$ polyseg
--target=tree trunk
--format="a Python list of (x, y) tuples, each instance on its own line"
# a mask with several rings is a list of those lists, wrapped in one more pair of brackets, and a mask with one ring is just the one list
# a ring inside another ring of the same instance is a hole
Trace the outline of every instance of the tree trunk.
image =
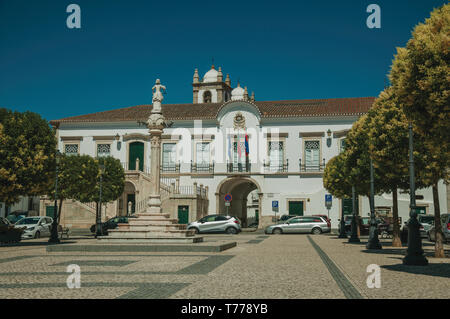
[(97, 201), (96, 204), (96, 217), (95, 222), (96, 228), (95, 226), (96, 230), (96, 234), (98, 230), (97, 231), (98, 222), (98, 218), (99, 214), (98, 216), (99, 210), (99, 206)]
[(60, 199), (57, 218), (57, 223), (60, 224), (61, 217), (62, 205), (64, 199)]
[(434, 221), (435, 235), (435, 257), (438, 258), (445, 258), (445, 254), (443, 244), (443, 235), (440, 214), (439, 196), (438, 191), (438, 183), (434, 183), (432, 187), (433, 193), (434, 211), (435, 217)]
[(393, 237), (392, 246), (395, 247), (402, 247), (402, 244), (400, 236), (400, 228), (398, 214), (398, 196), (397, 189), (396, 187), (393, 191)]

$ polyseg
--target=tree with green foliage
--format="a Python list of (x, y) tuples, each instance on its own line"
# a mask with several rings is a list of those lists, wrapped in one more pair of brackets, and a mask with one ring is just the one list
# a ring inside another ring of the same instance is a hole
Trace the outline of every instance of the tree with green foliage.
[(18, 201), (21, 196), (36, 195), (44, 194), (51, 184), (55, 169), (56, 138), (54, 132), (48, 124), (46, 120), (42, 119), (38, 114), (31, 112), (14, 112), (4, 109), (0, 109), (0, 201), (7, 204), (12, 204)]
[[(365, 114), (358, 119), (353, 125), (346, 138), (345, 161), (344, 169), (343, 173), (348, 177), (348, 182), (355, 187), (356, 194), (370, 197), (370, 160), (371, 158), (369, 150), (369, 122), (370, 124), (372, 114)], [(385, 185), (382, 180), (382, 173), (374, 166), (374, 185), (375, 195), (383, 193)]]
[[(98, 165), (92, 157), (87, 155), (69, 155), (61, 154), (60, 161), (58, 168), (58, 184), (57, 199), (59, 200), (58, 219), (58, 224), (62, 211), (62, 204), (65, 199), (75, 199), (84, 202), (88, 202), (86, 194), (96, 188), (96, 179), (98, 172)], [(49, 193), (54, 200), (54, 184), (55, 180), (53, 177), (53, 186), (50, 190)]]
[(340, 199), (349, 198), (352, 196), (352, 186), (349, 180), (348, 176), (345, 175), (346, 156), (345, 153), (341, 153), (328, 161), (325, 168), (323, 178), (323, 184), (326, 190), (335, 197)]
[(405, 113), (408, 120), (412, 121), (429, 152), (427, 170), (428, 183), (432, 186), (435, 215), (436, 238), (435, 257), (444, 257), (443, 237), (440, 219), (440, 208), (438, 192), (438, 182), (442, 179), (449, 184), (450, 144), (450, 132), (449, 128), (450, 118), (450, 72), (449, 65), (450, 57), (449, 53), (450, 21), (450, 5), (446, 4), (432, 12), (430, 17), (425, 22), (416, 26), (412, 34), (412, 38), (408, 42), (406, 48), (398, 48), (390, 73), (390, 79), (399, 103)]
[[(58, 167), (58, 192), (57, 197), (59, 201), (58, 217), (57, 222), (58, 224), (62, 211), (62, 204), (65, 199), (74, 199), (83, 203), (97, 202), (97, 210), (96, 214), (100, 214), (98, 205), (99, 201), (100, 185), (100, 170), (99, 165), (103, 164), (105, 168), (102, 180), (102, 203), (110, 202), (118, 199), (124, 191), (125, 175), (123, 168), (119, 160), (112, 157), (108, 157), (94, 158), (88, 155), (69, 155), (62, 154), (60, 160)], [(55, 179), (53, 176), (53, 188), (49, 189), (49, 194), (54, 200), (54, 185)]]
[(98, 174), (96, 178), (97, 183), (95, 187), (89, 193), (85, 199), (91, 202), (93, 201), (97, 203), (97, 214), (101, 214), (101, 207), (99, 207), (100, 195), (100, 165), (104, 165), (104, 172), (102, 176), (102, 196), (101, 200), (103, 204), (117, 200), (123, 193), (124, 189), (125, 181), (125, 174), (121, 161), (110, 156), (107, 157), (102, 157), (95, 159), (97, 164)]
[[(410, 188), (409, 177), (409, 148), (408, 121), (402, 109), (399, 105), (396, 97), (392, 88), (387, 88), (378, 96), (369, 112), (371, 121), (369, 123), (369, 152), (373, 159), (374, 167), (379, 171), (382, 176), (383, 190), (393, 193), (393, 247), (401, 247), (400, 230), (400, 226), (398, 220), (398, 189), (407, 190)], [(424, 157), (418, 150), (424, 151), (422, 140), (416, 137), (414, 148), (414, 158), (416, 166), (416, 188), (424, 188), (423, 175), (425, 167)]]

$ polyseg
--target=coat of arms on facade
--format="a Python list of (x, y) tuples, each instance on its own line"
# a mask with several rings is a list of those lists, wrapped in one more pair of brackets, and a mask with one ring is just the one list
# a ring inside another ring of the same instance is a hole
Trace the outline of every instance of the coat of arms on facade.
[(245, 129), (245, 119), (241, 112), (239, 112), (235, 115), (234, 120), (234, 129)]

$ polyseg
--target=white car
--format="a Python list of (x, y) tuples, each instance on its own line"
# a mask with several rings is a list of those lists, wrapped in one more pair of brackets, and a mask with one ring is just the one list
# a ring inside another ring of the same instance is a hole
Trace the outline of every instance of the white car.
[(26, 217), (18, 221), (14, 226), (16, 228), (25, 228), (23, 235), (22, 233), (22, 238), (32, 238), (49, 237), (51, 233), (51, 229), (53, 221), (52, 217), (38, 216), (33, 217)]

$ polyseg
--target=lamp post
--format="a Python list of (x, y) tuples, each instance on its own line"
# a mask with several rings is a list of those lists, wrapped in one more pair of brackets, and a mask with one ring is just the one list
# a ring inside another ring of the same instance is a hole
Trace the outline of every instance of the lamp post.
[(55, 173), (56, 174), (55, 179), (55, 193), (54, 212), (54, 216), (52, 224), (51, 233), (51, 235), (48, 242), (51, 243), (60, 243), (60, 241), (58, 237), (58, 232), (57, 228), (58, 224), (58, 215), (57, 200), (58, 180), (58, 171), (60, 162), (61, 154), (58, 149), (55, 155), (56, 164)]
[(358, 238), (357, 228), (356, 211), (357, 207), (356, 203), (355, 186), (352, 186), (352, 205), (353, 215), (351, 223), (351, 236), (348, 241), (350, 243), (359, 243), (360, 241), (359, 236)]
[(102, 178), (105, 168), (104, 164), (100, 164), (99, 166), (100, 170), (100, 178), (99, 197), (99, 210), (97, 216), (96, 236), (96, 238), (99, 236), (103, 236), (101, 221), (102, 201)]
[(422, 242), (419, 229), (420, 225), (417, 219), (416, 205), (415, 190), (415, 175), (414, 168), (413, 145), (413, 133), (412, 124), (413, 123), (409, 122), (409, 162), (410, 184), (410, 218), (408, 222), (408, 247), (406, 256), (403, 259), (403, 265), (410, 265), (423, 266), (428, 265), (428, 261), (424, 255), (423, 256)]
[(347, 235), (345, 229), (344, 210), (342, 209), (340, 224), (340, 230), (338, 238), (343, 238), (347, 239)]
[(374, 201), (374, 175), (373, 162), (371, 158), (370, 160), (370, 208), (371, 212), (370, 217), (370, 221), (369, 238), (368, 242), (366, 246), (367, 249), (382, 249), (381, 243), (379, 242), (378, 233), (378, 229), (376, 220), (375, 216)]

